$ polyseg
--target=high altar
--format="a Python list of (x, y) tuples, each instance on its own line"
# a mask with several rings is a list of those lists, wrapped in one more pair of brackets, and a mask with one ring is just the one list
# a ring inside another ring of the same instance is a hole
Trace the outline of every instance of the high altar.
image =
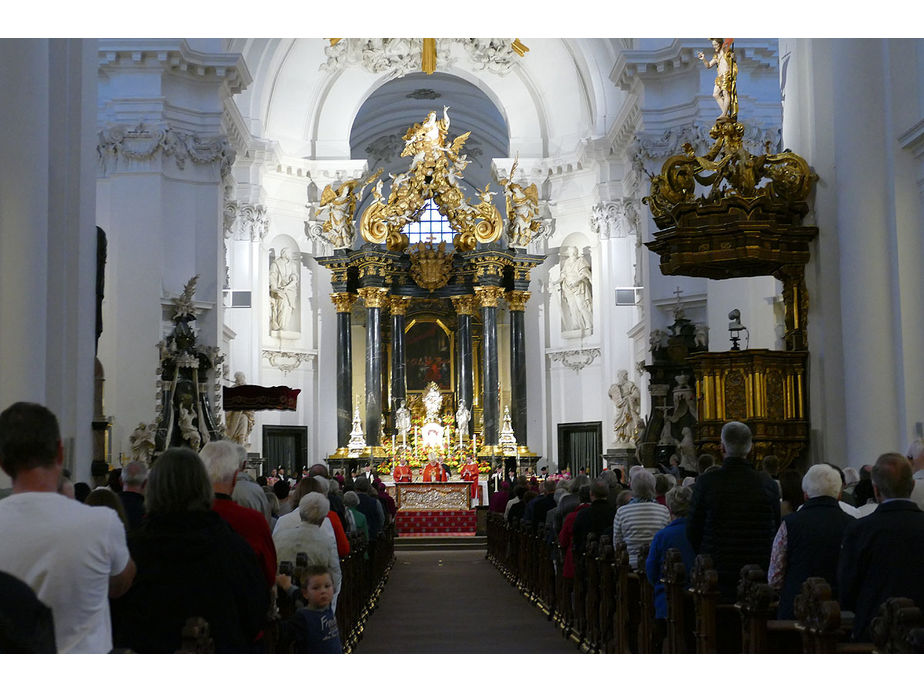
[[(446, 108), (440, 120), (434, 112), (407, 130), (403, 155), (410, 160), (407, 172), (393, 177), (385, 194), (380, 170), (365, 180), (358, 179), (325, 189), (320, 200), (324, 234), (335, 250), (317, 261), (331, 270), (332, 300), (337, 310), (337, 450), (328, 459), (334, 463), (357, 458), (373, 460), (381, 471), (388, 469), (396, 448), (403, 444), (413, 467), (419, 467), (428, 449), (438, 449), (457, 465), (462, 453), (474, 453), (487, 472), (492, 458), (517, 455), (523, 461), (538, 459), (528, 448), (524, 309), (529, 298), (530, 270), (545, 261), (545, 256), (527, 253), (527, 246), (539, 228), (537, 191), (534, 184), (526, 188), (513, 181), (516, 165), (501, 183), (506, 203), (506, 216), (492, 204), (488, 185), (473, 203), (460, 187), (468, 160), (462, 151), (469, 132), (448, 141), (449, 116)], [(497, 310), (504, 300), (510, 312), (510, 416), (515, 448), (499, 445), (501, 414)], [(362, 299), (365, 311), (365, 416), (354, 414), (351, 319), (356, 298)], [(435, 206), (452, 227), (452, 239), (431, 237), (412, 244), (406, 226), (418, 220), (428, 205)], [(363, 212), (358, 226), (364, 245), (354, 250), (356, 208), (364, 190), (371, 185), (374, 200)], [(435, 388), (439, 402), (424, 398)]]

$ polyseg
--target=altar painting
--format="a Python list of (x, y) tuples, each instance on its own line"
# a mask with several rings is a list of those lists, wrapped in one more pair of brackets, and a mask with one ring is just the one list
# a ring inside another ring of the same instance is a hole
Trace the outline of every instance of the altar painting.
[(440, 321), (415, 321), (407, 328), (405, 338), (407, 392), (422, 392), (430, 382), (435, 382), (442, 391), (451, 391), (453, 379), (453, 362), (452, 339), (449, 332)]

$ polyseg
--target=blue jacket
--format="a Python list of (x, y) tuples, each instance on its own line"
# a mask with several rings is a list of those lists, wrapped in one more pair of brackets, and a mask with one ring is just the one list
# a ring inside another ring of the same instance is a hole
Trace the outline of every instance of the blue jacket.
[(664, 556), (668, 548), (675, 548), (680, 551), (686, 571), (688, 584), (695, 557), (695, 553), (687, 537), (687, 518), (683, 517), (676, 519), (654, 535), (651, 544), (645, 568), (648, 579), (654, 587), (655, 619), (667, 619), (667, 606), (665, 586), (661, 581)]

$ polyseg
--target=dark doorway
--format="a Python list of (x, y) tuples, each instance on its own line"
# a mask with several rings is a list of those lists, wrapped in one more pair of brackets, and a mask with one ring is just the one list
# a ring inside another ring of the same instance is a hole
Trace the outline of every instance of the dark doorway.
[(585, 473), (592, 478), (599, 474), (602, 469), (602, 422), (583, 422), (583, 423), (558, 424), (558, 460), (559, 472), (568, 469), (573, 477), (581, 468), (585, 468)]
[(263, 441), (263, 456), (266, 460), (263, 472), (265, 474), (275, 468), (284, 467), (289, 475), (300, 479), (302, 468), (308, 465), (307, 451), (308, 439), (306, 426), (276, 426), (264, 425), (262, 429)]

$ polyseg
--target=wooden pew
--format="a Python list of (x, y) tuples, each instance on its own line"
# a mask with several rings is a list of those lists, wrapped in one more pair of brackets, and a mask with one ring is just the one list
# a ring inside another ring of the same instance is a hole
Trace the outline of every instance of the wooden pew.
[(600, 633), (599, 620), (600, 588), (598, 553), (600, 542), (610, 540), (608, 535), (599, 536), (593, 533), (589, 533), (586, 540), (585, 549), (585, 577), (586, 585), (584, 605), (583, 634), (581, 646), (585, 652), (596, 653), (600, 651)]
[(630, 569), (628, 552), (626, 546), (623, 542), (619, 542), (614, 548), (615, 584), (615, 608), (613, 622), (615, 649), (617, 653), (636, 653), (638, 649), (638, 633), (640, 592), (638, 575)]
[(752, 564), (742, 567), (738, 585), (738, 600), (736, 604), (741, 621), (742, 652), (752, 654), (766, 653), (781, 654), (794, 654), (802, 652), (800, 633), (796, 629), (794, 620), (778, 620), (774, 618), (778, 608), (778, 594), (767, 582), (767, 574), (760, 566)]
[(636, 574), (639, 587), (638, 631), (638, 653), (644, 654), (662, 651), (656, 648), (653, 638), (655, 629), (654, 618), (654, 589), (647, 577), (646, 570), (646, 564), (650, 548), (650, 543), (642, 546), (639, 550)]
[(843, 618), (848, 612), (843, 613), (837, 601), (833, 599), (831, 587), (822, 577), (810, 577), (803, 584), (800, 594), (796, 596), (794, 607), (797, 622), (796, 627), (801, 632), (803, 643), (803, 652), (809, 654), (866, 653), (873, 652), (873, 643), (858, 643), (849, 641), (851, 625), (848, 619)]
[(909, 598), (890, 598), (880, 607), (878, 615), (873, 619), (870, 628), (876, 653), (903, 654), (924, 654), (924, 612)]
[(691, 580), (691, 589), (693, 596), (695, 619), (696, 652), (730, 654), (741, 652), (741, 631), (740, 618), (733, 604), (719, 604), (718, 574), (714, 567), (712, 559), (708, 554), (696, 555)]
[(598, 563), (600, 599), (599, 603), (600, 629), (600, 652), (611, 654), (616, 652), (616, 641), (614, 629), (616, 569), (614, 563), (614, 553), (612, 541), (602, 541), (599, 546), (597, 555)]
[(586, 623), (587, 567), (586, 563), (588, 554), (587, 550), (591, 537), (587, 536), (584, 547), (581, 551), (574, 550), (574, 559), (575, 575), (573, 583), (573, 602), (571, 631), (572, 637), (579, 643), (583, 641), (586, 633)]
[(692, 593), (687, 587), (688, 578), (682, 556), (677, 548), (668, 548), (665, 554), (662, 570), (662, 580), (665, 585), (667, 605), (667, 634), (664, 645), (664, 652), (677, 654), (694, 652), (696, 648), (694, 636), (694, 614)]

